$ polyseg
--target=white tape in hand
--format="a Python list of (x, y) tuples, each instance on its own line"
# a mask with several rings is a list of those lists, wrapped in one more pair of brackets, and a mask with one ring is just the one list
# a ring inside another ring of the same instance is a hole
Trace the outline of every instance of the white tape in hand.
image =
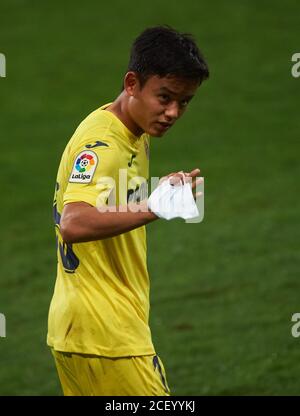
[(195, 203), (190, 183), (182, 183), (174, 185), (170, 185), (170, 178), (168, 178), (153, 191), (148, 199), (148, 208), (159, 217), (169, 220), (176, 218), (191, 219), (199, 216), (199, 212), (196, 203)]

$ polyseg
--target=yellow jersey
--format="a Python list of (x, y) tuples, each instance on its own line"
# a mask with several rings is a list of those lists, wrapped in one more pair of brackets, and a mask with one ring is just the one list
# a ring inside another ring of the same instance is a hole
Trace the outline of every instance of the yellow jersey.
[[(146, 133), (139, 137), (134, 136), (120, 120), (110, 111), (104, 110), (111, 104), (106, 104), (90, 114), (78, 127), (65, 149), (59, 166), (54, 201), (54, 214), (58, 255), (57, 274), (54, 292), (49, 311), (47, 343), (56, 350), (112, 357), (134, 356), (155, 354), (149, 326), (149, 279), (146, 261), (146, 231), (144, 226), (111, 238), (83, 243), (65, 244), (60, 233), (60, 217), (65, 204), (82, 201), (96, 207), (106, 204), (112, 195), (117, 206), (124, 205), (131, 201), (138, 202), (146, 188), (149, 172), (149, 137)], [(124, 186), (119, 185), (125, 180), (129, 190), (124, 193)], [(111, 183), (103, 179), (110, 177)]]

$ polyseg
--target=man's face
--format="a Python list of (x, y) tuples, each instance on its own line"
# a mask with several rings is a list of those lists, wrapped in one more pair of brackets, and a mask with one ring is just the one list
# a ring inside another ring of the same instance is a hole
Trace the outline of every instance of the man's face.
[(137, 78), (135, 79), (136, 83), (131, 87), (128, 108), (132, 120), (137, 126), (141, 132), (145, 132), (152, 136), (161, 137), (182, 115), (185, 111), (189, 102), (194, 95), (198, 87), (198, 82), (172, 76), (168, 76), (161, 78), (156, 75), (149, 77), (141, 90), (140, 84)]

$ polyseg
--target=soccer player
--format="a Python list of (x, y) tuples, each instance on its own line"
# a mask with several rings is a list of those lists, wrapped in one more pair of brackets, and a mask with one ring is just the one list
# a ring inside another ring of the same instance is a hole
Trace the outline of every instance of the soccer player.
[[(64, 151), (58, 171), (54, 202), (54, 214), (58, 254), (57, 277), (49, 314), (47, 343), (51, 347), (64, 395), (147, 396), (170, 395), (164, 367), (153, 346), (149, 326), (149, 279), (146, 262), (146, 235), (145, 226), (159, 218), (148, 209), (134, 209), (148, 206), (144, 191), (147, 187), (149, 154), (149, 136), (162, 137), (183, 114), (202, 81), (208, 78), (208, 66), (191, 35), (181, 33), (167, 26), (158, 26), (144, 30), (133, 43), (128, 68), (123, 81), (123, 90), (114, 102), (102, 106), (90, 114), (78, 127)], [(188, 173), (174, 173), (166, 176), (185, 176), (193, 178), (193, 189), (200, 169), (195, 169)]]

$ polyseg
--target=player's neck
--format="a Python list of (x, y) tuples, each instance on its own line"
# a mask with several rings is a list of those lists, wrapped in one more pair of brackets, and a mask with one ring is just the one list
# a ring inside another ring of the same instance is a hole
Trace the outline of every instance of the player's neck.
[(128, 109), (128, 97), (126, 97), (124, 93), (121, 93), (117, 98), (110, 106), (106, 108), (106, 110), (112, 112), (115, 116), (119, 118), (122, 123), (137, 137), (140, 137), (144, 132), (134, 121), (130, 116)]

